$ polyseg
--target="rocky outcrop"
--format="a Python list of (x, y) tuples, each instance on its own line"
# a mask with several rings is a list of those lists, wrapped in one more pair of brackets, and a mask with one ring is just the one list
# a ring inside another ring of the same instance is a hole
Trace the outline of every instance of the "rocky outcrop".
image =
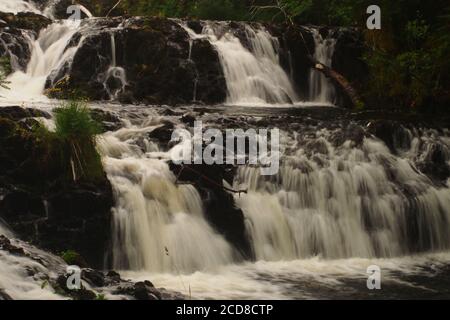
[[(35, 281), (39, 282), (42, 290), (48, 290), (60, 295), (62, 299), (67, 298), (75, 300), (105, 300), (109, 298), (135, 300), (182, 300), (186, 298), (182, 294), (164, 289), (155, 288), (153, 284), (147, 280), (140, 282), (135, 282), (128, 280), (122, 278), (120, 274), (114, 271), (105, 272), (85, 267), (79, 266), (80, 287), (76, 289), (69, 289), (68, 284), (69, 276), (73, 274), (68, 268), (68, 266), (62, 259), (23, 242), (0, 235), (0, 253), (2, 253), (2, 259), (9, 259), (9, 256), (19, 257), (22, 259), (16, 268), (23, 268), (23, 274), (27, 276), (30, 281)], [(12, 288), (0, 288), (0, 300), (13, 300), (13, 297), (8, 294), (6, 290)]]
[(113, 206), (113, 199), (112, 188), (106, 176), (98, 180), (72, 182), (63, 180), (64, 172), (52, 158), (46, 159), (49, 155), (41, 148), (42, 144), (37, 136), (30, 131), (28, 123), (31, 116), (48, 116), (41, 111), (16, 107), (0, 108), (0, 140), (0, 217), (23, 239), (56, 253), (67, 250), (74, 250), (81, 253), (92, 266), (101, 267), (110, 235), (110, 210)]
[(11, 70), (5, 70), (8, 72), (12, 70), (25, 70), (31, 55), (29, 44), (29, 40), (33, 37), (36, 37), (40, 30), (48, 26), (51, 22), (51, 20), (41, 15), (29, 12), (21, 12), (17, 14), (7, 13), (0, 12), (0, 57), (5, 57), (9, 58)]
[(43, 29), (53, 22), (48, 18), (44, 16), (35, 13), (29, 12), (20, 12), (16, 14), (0, 12), (0, 20), (3, 21), (0, 25), (0, 27), (3, 22), (3, 27), (7, 27), (11, 28), (20, 29), (31, 30), (37, 33), (42, 29)]
[[(56, 89), (52, 96), (63, 98), (70, 95), (70, 90), (75, 90), (80, 94), (95, 100), (110, 99), (112, 92), (119, 101), (130, 102), (137, 101), (149, 104), (168, 104), (189, 103), (196, 99), (202, 102), (212, 104), (222, 102), (226, 95), (226, 85), (217, 54), (209, 42), (200, 40), (192, 42), (191, 55), (189, 60), (190, 42), (188, 34), (177, 22), (167, 19), (146, 17), (144, 18), (131, 18), (99, 19), (76, 53), (71, 69), (63, 85), (58, 80), (63, 79), (66, 75), (64, 71), (56, 78)], [(119, 78), (108, 72), (113, 65), (113, 49), (116, 57), (116, 67), (123, 68), (126, 74), (126, 85)], [(116, 28), (120, 23), (124, 28)], [(115, 42), (115, 48), (111, 47)]]

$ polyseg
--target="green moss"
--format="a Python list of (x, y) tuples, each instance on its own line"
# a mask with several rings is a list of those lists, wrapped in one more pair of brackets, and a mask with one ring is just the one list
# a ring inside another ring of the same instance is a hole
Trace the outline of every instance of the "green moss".
[(79, 261), (81, 256), (76, 252), (72, 250), (69, 250), (62, 252), (60, 256), (68, 265), (76, 265), (78, 261)]

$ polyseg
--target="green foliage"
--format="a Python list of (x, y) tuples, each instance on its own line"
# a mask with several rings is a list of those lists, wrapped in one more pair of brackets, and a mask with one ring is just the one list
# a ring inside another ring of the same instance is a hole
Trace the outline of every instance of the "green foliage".
[(238, 2), (230, 0), (219, 0), (215, 1), (205, 0), (199, 0), (192, 6), (190, 10), (189, 15), (200, 19), (221, 20), (247, 20), (247, 16), (246, 9), (242, 2)]
[(107, 300), (104, 294), (97, 294), (95, 300), (100, 300), (98, 301)]
[(39, 124), (34, 127), (34, 131), (39, 147), (39, 159), (40, 167), (44, 170), (61, 171), (65, 174), (60, 177), (67, 181), (77, 181), (81, 180), (91, 182), (103, 179), (104, 173), (101, 158), (96, 149), (95, 144), (96, 135), (100, 132), (101, 128), (99, 124), (91, 118), (89, 110), (85, 104), (75, 101), (71, 101), (54, 110), (55, 120), (55, 131), (50, 131), (44, 125)]
[(72, 250), (69, 250), (62, 252), (60, 256), (68, 265), (75, 265), (78, 261), (80, 257), (80, 255), (76, 252)]

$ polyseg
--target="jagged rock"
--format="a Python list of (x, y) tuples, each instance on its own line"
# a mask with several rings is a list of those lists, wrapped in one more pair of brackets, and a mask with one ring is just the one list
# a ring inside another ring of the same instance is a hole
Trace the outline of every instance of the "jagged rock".
[(118, 100), (129, 102), (136, 101), (145, 102), (149, 104), (169, 104), (188, 103), (194, 100), (195, 94), (194, 90), (197, 85), (197, 96), (196, 100), (210, 104), (222, 102), (226, 95), (226, 85), (222, 70), (217, 53), (208, 41), (194, 41), (192, 49), (192, 60), (188, 60), (189, 52), (189, 37), (186, 31), (173, 20), (153, 17), (127, 19), (124, 24), (125, 28), (109, 30), (125, 20), (123, 18), (99, 19), (98, 24), (98, 32), (93, 32), (89, 34), (75, 55), (72, 67), (65, 82), (59, 81), (66, 76), (64, 69), (56, 78), (54, 83), (47, 83), (48, 88), (55, 86), (56, 90), (49, 90), (50, 96), (61, 98), (69, 96), (74, 90), (93, 100), (109, 99), (109, 94), (117, 87), (117, 83), (106, 80), (106, 73), (111, 63), (111, 33), (115, 36), (117, 66), (124, 68), (126, 72), (128, 86), (118, 94)]
[(207, 219), (218, 232), (224, 235), (227, 240), (241, 253), (244, 258), (252, 258), (253, 256), (245, 225), (245, 218), (243, 212), (235, 206), (233, 195), (226, 191), (223, 187), (223, 180), (230, 181), (230, 177), (234, 176), (232, 167), (217, 165), (187, 165), (181, 166), (170, 163), (170, 168), (178, 178), (178, 181), (189, 182), (193, 184), (199, 192), (203, 200)]
[(29, 131), (21, 127), (11, 120), (0, 118), (0, 188), (3, 194), (0, 200), (0, 215), (21, 238), (57, 253), (68, 250), (75, 250), (85, 257), (89, 264), (95, 267), (103, 266), (103, 257), (110, 235), (111, 209), (114, 203), (111, 184), (106, 176), (94, 182), (63, 182), (64, 169), (54, 162), (40, 162), (45, 154), (40, 148), (38, 138)]
[(148, 134), (149, 138), (157, 140), (162, 146), (166, 146), (172, 138), (172, 134), (174, 129), (174, 124), (171, 122), (167, 121), (149, 133)]
[(36, 117), (40, 117), (48, 119), (52, 118), (50, 114), (44, 111), (32, 108), (26, 108), (18, 106), (6, 106), (0, 108), (0, 117), (15, 121), (19, 121), (27, 118)]
[(31, 30), (37, 33), (42, 29), (43, 29), (53, 22), (48, 18), (44, 16), (35, 13), (29, 12), (20, 12), (16, 14), (0, 12), (0, 19), (4, 21), (8, 27), (12, 28), (21, 29)]
[(13, 245), (12, 245), (10, 240), (3, 235), (0, 235), (0, 250), (6, 251), (13, 255), (24, 256), (25, 254), (24, 249)]
[(0, 43), (4, 44), (0, 46), (0, 56), (9, 58), (10, 70), (5, 70), (8, 72), (16, 69), (21, 70), (25, 70), (31, 56), (31, 52), (29, 44), (27, 39), (24, 35), (21, 30), (17, 29), (0, 29)]
[(0, 288), (0, 301), (4, 300), (3, 301), (13, 300), (11, 296), (8, 295), (5, 291), (5, 290)]
[(115, 131), (122, 127), (122, 122), (118, 116), (111, 112), (99, 109), (91, 109), (90, 112), (92, 119), (100, 123), (102, 126), (103, 131)]
[(444, 145), (435, 143), (428, 148), (425, 158), (417, 165), (420, 171), (426, 174), (434, 179), (434, 180), (439, 181), (445, 184), (450, 177), (450, 166), (448, 162), (449, 160), (449, 154), (448, 150), (444, 150)]
[(82, 279), (86, 281), (92, 285), (96, 287), (101, 287), (105, 286), (105, 275), (101, 272), (97, 270), (89, 269), (83, 269), (81, 275)]
[(160, 292), (156, 289), (150, 281), (146, 281), (140, 282), (134, 284), (132, 283), (124, 284), (120, 286), (116, 289), (115, 294), (121, 294), (131, 296), (139, 300), (161, 300), (162, 296)]

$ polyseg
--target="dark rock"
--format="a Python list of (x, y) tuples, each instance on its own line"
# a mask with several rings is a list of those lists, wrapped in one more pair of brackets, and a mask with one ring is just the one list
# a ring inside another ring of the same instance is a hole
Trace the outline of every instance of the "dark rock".
[(0, 250), (6, 251), (13, 255), (22, 256), (26, 255), (25, 254), (25, 250), (24, 252), (23, 248), (12, 245), (10, 240), (3, 235), (0, 235)]
[(1, 107), (0, 110), (0, 117), (15, 121), (19, 121), (28, 118), (42, 117), (43, 118), (50, 119), (51, 115), (48, 113), (44, 111), (36, 109), (30, 108), (25, 108), (17, 106), (7, 106), (5, 107)]
[(0, 118), (0, 188), (3, 194), (0, 203), (0, 217), (23, 239), (57, 253), (69, 250), (73, 250), (80, 253), (91, 266), (98, 267), (103, 267), (103, 258), (110, 235), (111, 211), (114, 203), (111, 185), (105, 175), (94, 182), (76, 182), (62, 180), (61, 176), (65, 174), (64, 169), (50, 162), (51, 168), (45, 168), (40, 160), (45, 153), (40, 149), (36, 136), (30, 131), (5, 118)]
[(115, 290), (115, 294), (127, 295), (133, 297), (138, 300), (162, 300), (162, 295), (158, 290), (154, 288), (153, 284), (149, 281), (145, 281), (143, 282), (138, 282), (134, 284), (132, 283), (126, 283), (122, 284)]
[(14, 70), (25, 70), (31, 57), (31, 52), (28, 39), (24, 35), (21, 30), (17, 29), (12, 29), (8, 28), (0, 29), (0, 42), (4, 43), (4, 45), (0, 47), (0, 56), (9, 58), (9, 64), (10, 70), (5, 70), (7, 74)]
[[(110, 99), (108, 91), (113, 91), (117, 84), (110, 82), (104, 77), (111, 63), (111, 33), (114, 32), (116, 47), (117, 66), (123, 67), (126, 72), (128, 84), (125, 89), (118, 93), (118, 100), (130, 102), (139, 101), (149, 104), (183, 104), (192, 102), (195, 94), (194, 90), (197, 85), (197, 100), (212, 104), (222, 102), (226, 95), (226, 86), (222, 70), (217, 53), (208, 41), (195, 41), (192, 50), (192, 60), (188, 60), (190, 43), (188, 33), (173, 20), (158, 18), (147, 17), (127, 19), (123, 29), (108, 30), (122, 22), (123, 18), (98, 19), (98, 32), (93, 32), (89, 34), (75, 55), (71, 70), (62, 70), (55, 78), (54, 83), (47, 83), (47, 88), (55, 88), (59, 90), (48, 90), (51, 97), (62, 98), (69, 97), (74, 90), (93, 100)], [(61, 82), (68, 71), (69, 81)]]
[(99, 109), (91, 109), (90, 112), (92, 119), (100, 123), (101, 123), (104, 132), (109, 131), (116, 131), (122, 127), (122, 122), (118, 116), (111, 112)]
[(90, 269), (83, 269), (81, 274), (81, 278), (86, 281), (93, 286), (98, 287), (103, 287), (105, 284), (105, 276), (101, 271)]
[(196, 121), (196, 115), (193, 113), (190, 112), (185, 114), (181, 117), (181, 121), (186, 124), (192, 127), (194, 126), (194, 122)]
[(191, 20), (187, 21), (187, 26), (191, 29), (198, 34), (201, 34), (203, 30), (203, 26), (201, 21), (194, 20)]
[(188, 165), (180, 166), (170, 163), (170, 168), (178, 178), (179, 181), (190, 182), (196, 187), (202, 197), (205, 209), (206, 217), (213, 227), (227, 239), (241, 254), (245, 258), (252, 258), (253, 254), (251, 248), (245, 225), (245, 218), (243, 212), (238, 208), (235, 205), (233, 196), (223, 188), (223, 180), (230, 176), (229, 171), (234, 168), (225, 166), (217, 165)]
[(97, 296), (94, 291), (88, 290), (83, 287), (78, 290), (69, 290), (67, 287), (67, 281), (70, 275), (66, 274), (62, 274), (57, 278), (55, 283), (52, 285), (57, 288), (61, 294), (64, 294), (76, 300), (82, 300), (87, 301), (94, 300), (98, 297)]
[(418, 165), (419, 170), (423, 173), (429, 176), (436, 181), (442, 182), (445, 185), (447, 181), (450, 176), (450, 166), (448, 163), (449, 160), (448, 155), (450, 154), (448, 150), (446, 152), (444, 145), (436, 143), (433, 143), (428, 149), (426, 154), (424, 158)]
[(161, 125), (148, 134), (149, 138), (157, 140), (162, 146), (167, 145), (170, 140), (171, 140), (173, 131), (174, 129), (174, 124), (171, 122), (166, 122)]
[(14, 299), (9, 295), (7, 294), (5, 290), (0, 288), (0, 301), (10, 301)]
[(23, 29), (31, 30), (37, 33), (42, 29), (43, 29), (53, 22), (48, 18), (44, 16), (35, 13), (29, 12), (20, 12), (16, 14), (0, 12), (0, 19), (6, 22), (8, 27), (12, 28)]

